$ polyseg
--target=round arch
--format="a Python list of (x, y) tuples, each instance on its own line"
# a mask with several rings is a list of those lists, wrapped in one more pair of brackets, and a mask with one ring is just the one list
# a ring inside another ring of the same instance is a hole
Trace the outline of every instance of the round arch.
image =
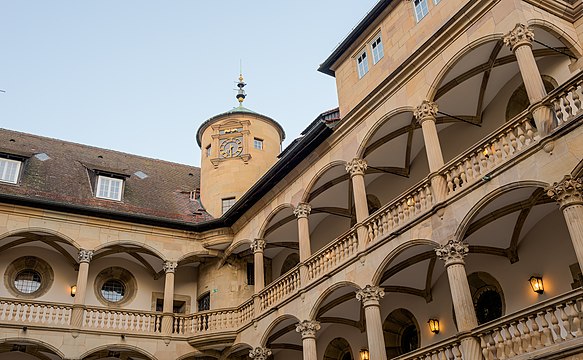
[(441, 244), (429, 239), (416, 239), (414, 240), (409, 240), (402, 244), (398, 246), (386, 256), (383, 260), (379, 265), (372, 278), (372, 285), (379, 286), (384, 272), (387, 267), (403, 252), (414, 247), (421, 246), (427, 246), (436, 247)]
[(269, 337), (270, 333), (281, 323), (286, 320), (294, 320), (298, 323), (301, 321), (295, 316), (290, 314), (286, 314), (278, 317), (273, 321), (270, 324), (266, 329), (261, 339), (259, 346), (265, 347), (267, 344)]
[(167, 261), (168, 259), (160, 251), (149, 245), (142, 243), (130, 240), (116, 240), (114, 241), (107, 242), (96, 247), (93, 251), (96, 253), (109, 247), (119, 245), (117, 246), (121, 246), (128, 245), (141, 248), (149, 252), (163, 261)]
[(352, 282), (348, 281), (342, 281), (332, 285), (322, 292), (319, 296), (311, 310), (309, 314), (309, 320), (315, 320), (319, 309), (328, 296), (334, 292), (334, 291), (343, 287), (351, 287), (356, 290), (360, 290), (361, 288), (360, 286)]
[(206, 250), (201, 250), (189, 252), (181, 256), (177, 261), (180, 264), (185, 261), (191, 258), (200, 257), (207, 257), (214, 256), (212, 257), (219, 256), (220, 252), (216, 250), (208, 249), (204, 249)]
[(157, 358), (148, 352), (139, 347), (133, 345), (125, 344), (106, 344), (108, 345), (103, 345), (87, 351), (81, 355), (80, 359), (85, 359), (90, 356), (101, 351), (104, 351), (114, 349), (122, 351), (132, 351), (140, 354), (141, 355), (146, 357), (151, 360), (157, 360)]
[(257, 238), (263, 239), (265, 235), (265, 233), (270, 222), (279, 212), (285, 209), (291, 209), (292, 211), (295, 209), (293, 205), (289, 203), (279, 204), (275, 209), (273, 209), (261, 225), (257, 235)]
[[(340, 166), (345, 166), (347, 163), (347, 161), (341, 160), (337, 160), (331, 162), (318, 171), (318, 172), (310, 181), (301, 199), (300, 203), (305, 203), (309, 202), (309, 198), (311, 191), (312, 193), (313, 188), (318, 181), (326, 172), (335, 167)], [(347, 175), (348, 177), (348, 172)]]
[(328, 345), (325, 350), (323, 360), (337, 360), (354, 359), (353, 353), (350, 345), (347, 340), (341, 337), (337, 337), (330, 341)]
[(572, 37), (563, 30), (554, 24), (544, 19), (534, 18), (536, 19), (530, 19), (526, 22), (528, 26), (537, 27), (542, 29), (548, 32), (554, 36), (560, 41), (572, 52), (575, 57), (579, 58), (583, 55), (583, 50)]
[(50, 229), (35, 227), (30, 227), (26, 228), (15, 230), (10, 231), (0, 235), (0, 241), (8, 237), (13, 236), (30, 233), (45, 233), (59, 238), (63, 240), (80, 251), (81, 247), (74, 239), (57, 231)]
[(27, 337), (26, 338), (18, 337), (13, 337), (9, 338), (0, 339), (0, 344), (11, 343), (24, 343), (38, 346), (43, 347), (49, 350), (62, 359), (66, 359), (64, 353), (60, 351), (57, 347), (50, 344), (41, 340)]

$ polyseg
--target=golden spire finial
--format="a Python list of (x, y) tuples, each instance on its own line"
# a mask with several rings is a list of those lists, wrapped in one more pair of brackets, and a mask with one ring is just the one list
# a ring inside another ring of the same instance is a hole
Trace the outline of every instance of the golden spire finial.
[(242, 104), (246, 97), (246, 93), (244, 89), (246, 85), (246, 83), (244, 83), (244, 79), (242, 73), (242, 61), (240, 61), (240, 72), (239, 81), (237, 84), (238, 89), (236, 97), (238, 101), (240, 106), (242, 107)]

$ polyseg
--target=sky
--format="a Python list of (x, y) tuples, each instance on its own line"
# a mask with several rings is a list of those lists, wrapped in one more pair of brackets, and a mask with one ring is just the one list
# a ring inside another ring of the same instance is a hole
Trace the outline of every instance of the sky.
[(318, 72), (317, 68), (375, 4), (378, 0), (250, 0), (246, 1), (158, 0), (106, 0), (94, 1), (30, 0), (24, 1), (0, 0), (0, 90), (0, 127), (170, 161), (199, 166), (200, 151), (195, 139), (196, 130), (206, 119), (237, 106), (235, 89), (241, 63), (247, 91), (246, 107), (273, 118), (283, 126), (287, 135), (284, 148), (321, 113), (338, 105), (334, 78)]

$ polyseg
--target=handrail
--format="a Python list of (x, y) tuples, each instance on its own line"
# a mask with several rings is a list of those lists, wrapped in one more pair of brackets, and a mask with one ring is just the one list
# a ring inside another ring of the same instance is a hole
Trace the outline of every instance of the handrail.
[(27, 300), (0, 298), (0, 322), (30, 323), (31, 324), (58, 326), (69, 326), (71, 317), (72, 304), (55, 303), (47, 302), (40, 302), (32, 300)]
[(392, 360), (424, 360), (428, 359), (453, 360), (462, 360), (462, 355), (460, 349), (460, 342), (457, 337), (454, 336), (430, 345), (396, 357)]

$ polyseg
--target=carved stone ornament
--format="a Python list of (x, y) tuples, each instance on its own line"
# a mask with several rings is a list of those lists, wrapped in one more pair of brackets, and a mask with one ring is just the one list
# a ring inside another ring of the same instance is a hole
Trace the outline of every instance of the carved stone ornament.
[(429, 120), (430, 119), (434, 121), (436, 116), (438, 112), (438, 105), (434, 102), (429, 101), (424, 99), (423, 102), (415, 109), (414, 114), (415, 117), (418, 122), (421, 123), (425, 120)]
[(582, 178), (574, 179), (569, 175), (566, 175), (560, 182), (556, 182), (551, 186), (545, 189), (548, 196), (560, 203), (561, 207), (565, 207), (578, 204), (583, 204), (583, 182)]
[(367, 161), (363, 159), (355, 158), (354, 159), (346, 164), (346, 170), (351, 176), (356, 175), (364, 175), (365, 172), (368, 166)]
[(514, 52), (517, 47), (524, 45), (528, 45), (531, 46), (532, 42), (534, 39), (534, 32), (530, 28), (523, 24), (518, 23), (513, 30), (504, 36), (503, 40), (505, 45), (509, 46)]
[(364, 288), (356, 292), (356, 297), (358, 301), (362, 302), (365, 306), (370, 304), (372, 302), (378, 304), (378, 301), (383, 298), (385, 294), (384, 290), (380, 287), (376, 286), (366, 285)]
[(265, 247), (266, 243), (264, 239), (256, 239), (251, 242), (251, 249), (252, 249), (254, 253), (258, 251), (263, 251)]
[(163, 267), (163, 268), (166, 274), (167, 273), (171, 272), (174, 273), (177, 266), (178, 265), (177, 262), (171, 261), (165, 261)]
[(302, 321), (296, 325), (296, 332), (301, 333), (302, 337), (302, 338), (306, 338), (310, 337), (314, 338), (316, 333), (321, 327), (319, 322), (317, 321), (303, 320), (305, 321)]
[(463, 259), (469, 251), (469, 245), (458, 241), (450, 240), (448, 243), (435, 249), (436, 254), (441, 260), (445, 261), (446, 266), (458, 263), (464, 264)]
[(297, 205), (293, 212), (296, 217), (299, 218), (303, 217), (307, 217), (309, 216), (311, 211), (311, 207), (309, 204), (305, 203), (301, 203)]
[(78, 254), (78, 258), (80, 263), (83, 262), (89, 263), (91, 260), (93, 255), (93, 251), (90, 250), (80, 249)]
[(270, 349), (260, 347), (256, 347), (255, 349), (249, 351), (249, 357), (253, 359), (260, 360), (266, 360), (272, 353)]

